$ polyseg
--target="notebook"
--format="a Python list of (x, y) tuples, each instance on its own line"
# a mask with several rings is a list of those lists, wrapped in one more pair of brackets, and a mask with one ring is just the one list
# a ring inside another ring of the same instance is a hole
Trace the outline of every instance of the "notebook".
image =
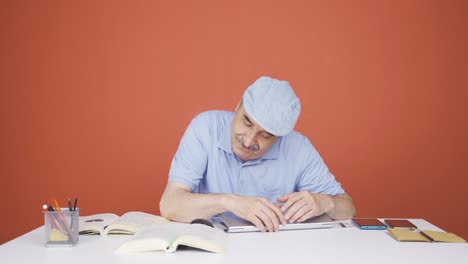
[[(259, 230), (252, 223), (237, 216), (230, 212), (225, 212), (216, 217), (212, 219), (220, 223), (225, 232), (231, 233), (248, 232), (258, 232)], [(316, 229), (331, 228), (336, 227), (336, 223), (328, 216), (325, 214), (315, 217), (313, 217), (303, 222), (299, 223), (291, 223), (284, 225), (280, 225), (279, 229), (280, 231), (287, 230), (312, 229)]]

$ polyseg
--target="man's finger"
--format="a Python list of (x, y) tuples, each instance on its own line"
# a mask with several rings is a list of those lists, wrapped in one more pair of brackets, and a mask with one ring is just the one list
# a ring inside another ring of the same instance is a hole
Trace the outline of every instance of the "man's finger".
[(283, 213), (287, 211), (288, 211), (289, 207), (291, 206), (297, 201), (303, 197), (297, 193), (292, 193), (291, 195), (290, 193), (288, 200), (281, 206), (281, 210)]
[(262, 232), (265, 232), (266, 231), (266, 227), (265, 226), (261, 220), (261, 219), (256, 216), (250, 219), (247, 219), (251, 222)]
[[(298, 195), (293, 197), (288, 201), (288, 202), (286, 211), (283, 211), (286, 219), (289, 220), (290, 217), (306, 203), (305, 199), (302, 196)], [(291, 204), (288, 203), (291, 202)], [(286, 207), (285, 205), (284, 207)]]
[(313, 209), (309, 211), (308, 212), (298, 219), (297, 218), (297, 222), (303, 222), (312, 217), (317, 216), (317, 211), (314, 209)]
[(270, 202), (268, 202), (267, 205), (270, 210), (271, 208), (271, 212), (275, 215), (272, 215), (271, 217), (276, 219), (278, 222), (279, 220), (278, 225), (279, 223), (283, 224), (286, 224), (286, 221), (282, 211), (281, 210), (279, 206)]
[(285, 202), (288, 200), (291, 194), (292, 193), (284, 195), (283, 196), (277, 197), (277, 201), (280, 202), (284, 203)]
[(285, 223), (284, 217), (280, 209), (274, 204), (269, 201), (265, 201), (265, 208), (262, 209), (264, 213), (268, 216), (270, 221), (271, 221), (273, 229), (269, 229), (269, 231), (277, 231), (279, 228), (279, 224), (281, 223)]
[(272, 221), (273, 221), (271, 217), (266, 213), (263, 211), (259, 211), (257, 214), (257, 216), (261, 221), (263, 224), (265, 228), (266, 226), (266, 231), (272, 232), (273, 230), (274, 232), (274, 225)]
[(302, 200), (299, 200), (290, 207), (285, 215), (285, 218), (290, 222), (294, 222), (299, 216), (296, 215), (300, 210), (306, 206), (307, 206), (307, 201), (306, 203), (305, 199), (300, 199)]
[(301, 219), (305, 214), (306, 214), (313, 210), (313, 207), (309, 204), (304, 204), (303, 206), (296, 211), (295, 211), (293, 215), (289, 218), (290, 222), (301, 222), (297, 220)]

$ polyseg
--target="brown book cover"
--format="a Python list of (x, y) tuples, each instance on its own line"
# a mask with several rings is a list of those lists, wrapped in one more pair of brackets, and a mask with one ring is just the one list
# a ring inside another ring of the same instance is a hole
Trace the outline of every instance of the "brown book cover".
[(384, 221), (386, 225), (390, 228), (403, 228), (412, 230), (417, 229), (417, 226), (412, 223), (408, 220), (400, 220), (392, 219), (388, 219)]

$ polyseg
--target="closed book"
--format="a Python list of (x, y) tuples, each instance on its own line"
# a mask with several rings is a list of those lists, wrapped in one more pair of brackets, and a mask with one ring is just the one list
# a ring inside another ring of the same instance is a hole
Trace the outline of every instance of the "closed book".
[(389, 219), (385, 219), (387, 220), (384, 220), (385, 224), (390, 228), (401, 228), (408, 229), (412, 230), (417, 229), (417, 226), (412, 223), (408, 220)]

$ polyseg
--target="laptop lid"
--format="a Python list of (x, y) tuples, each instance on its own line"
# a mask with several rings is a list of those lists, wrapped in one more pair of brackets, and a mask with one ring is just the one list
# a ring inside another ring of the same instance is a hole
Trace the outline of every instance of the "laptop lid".
[[(252, 223), (237, 216), (231, 212), (225, 212), (219, 215), (219, 218), (213, 219), (217, 222), (218, 220), (223, 227), (224, 231), (231, 233), (246, 232), (258, 232), (259, 230)], [(289, 223), (285, 225), (280, 225), (279, 229), (280, 231), (287, 230), (311, 229), (324, 228), (332, 228), (336, 226), (336, 224), (330, 217), (325, 214), (315, 217), (313, 217), (303, 222), (299, 223)]]

